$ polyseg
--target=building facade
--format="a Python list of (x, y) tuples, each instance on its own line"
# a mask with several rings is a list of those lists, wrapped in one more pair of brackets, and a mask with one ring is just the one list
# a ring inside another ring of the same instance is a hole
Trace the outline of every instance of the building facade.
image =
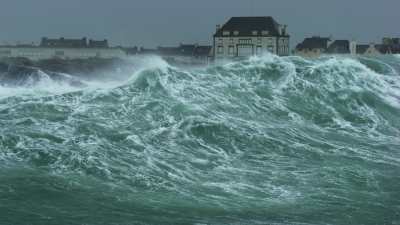
[(305, 38), (304, 41), (297, 45), (295, 50), (295, 54), (298, 55), (308, 57), (318, 57), (323, 54), (345, 54), (356, 55), (359, 50), (359, 46), (356, 41), (342, 40), (336, 40), (332, 41), (331, 38), (315, 36), (310, 38)]
[(310, 38), (305, 38), (304, 41), (297, 45), (294, 54), (307, 57), (317, 57), (323, 54), (338, 54), (361, 55), (372, 56), (390, 54), (400, 54), (400, 38), (395, 38), (387, 37), (383, 38), (381, 44), (376, 44), (372, 43), (368, 44), (359, 44), (355, 41), (343, 40), (339, 40), (331, 41), (330, 38), (323, 38), (314, 36)]
[(52, 39), (45, 37), (43, 37), (40, 44), (40, 47), (51, 47), (70, 48), (84, 48), (88, 47), (87, 44), (87, 40), (86, 38), (78, 39), (67, 39), (62, 37), (58, 39)]
[(330, 54), (347, 54), (356, 55), (357, 49), (357, 42), (353, 41), (345, 40), (334, 40), (329, 46), (327, 50), (327, 53)]
[(382, 40), (382, 44), (385, 45), (400, 45), (400, 38), (394, 38), (388, 37), (384, 37)]
[(91, 48), (107, 48), (109, 47), (108, 40), (104, 39), (105, 40), (94, 40), (90, 39), (88, 43), (88, 47)]
[(309, 38), (305, 38), (303, 42), (297, 45), (295, 50), (295, 54), (298, 55), (306, 57), (317, 57), (326, 52), (329, 46), (332, 42), (330, 38), (324, 37), (314, 36)]
[(158, 52), (156, 54), (161, 56), (168, 61), (172, 60), (173, 61), (178, 61), (182, 63), (191, 64), (207, 64), (210, 62), (211, 56), (212, 46), (201, 45), (195, 44), (180, 44), (179, 46), (175, 47), (158, 47), (156, 51)]
[(357, 45), (357, 54), (360, 55), (367, 55), (372, 56), (379, 55), (381, 54), (380, 49), (381, 49), (381, 45), (376, 45), (372, 43), (370, 44), (363, 44)]
[(289, 45), (289, 41), (290, 37), (287, 32), (287, 26), (278, 24), (272, 17), (233, 17), (221, 27), (217, 24), (217, 29), (213, 39), (213, 55), (215, 59), (221, 59), (243, 57), (247, 57), (255, 55), (260, 55), (267, 52), (278, 55), (283, 56), (289, 55), (290, 50)]
[(62, 37), (58, 39), (52, 39), (45, 37), (43, 37), (40, 44), (40, 47), (50, 47), (55, 48), (53, 47), (64, 48), (107, 48), (109, 47), (108, 42), (109, 41), (105, 39), (103, 40), (96, 40), (90, 39), (88, 42), (87, 38), (77, 39), (67, 39), (63, 37)]
[(386, 37), (382, 39), (382, 44), (379, 49), (382, 54), (400, 54), (400, 38), (396, 38)]

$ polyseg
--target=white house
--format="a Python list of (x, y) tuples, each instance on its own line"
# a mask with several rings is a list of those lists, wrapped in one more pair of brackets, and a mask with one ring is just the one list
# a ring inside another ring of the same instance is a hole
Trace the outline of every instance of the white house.
[(221, 27), (217, 24), (217, 29), (213, 39), (213, 54), (215, 59), (242, 57), (246, 57), (267, 52), (282, 56), (289, 55), (289, 36), (286, 30), (287, 26), (278, 24), (272, 17), (232, 17), (228, 22)]

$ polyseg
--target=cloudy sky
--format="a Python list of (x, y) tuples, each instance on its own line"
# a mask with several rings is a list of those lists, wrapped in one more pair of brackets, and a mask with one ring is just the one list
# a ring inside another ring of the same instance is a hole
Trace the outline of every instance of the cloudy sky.
[(0, 0), (0, 44), (20, 42), (25, 43), (34, 41), (38, 42), (42, 36), (55, 37), (87, 37), (101, 39), (108, 38), (113, 45), (134, 45), (152, 47), (160, 45), (175, 45), (181, 43), (197, 43), (206, 44), (211, 43), (211, 37), (215, 29), (215, 24), (224, 23), (230, 16), (273, 16), (280, 23), (289, 25), (293, 45), (301, 40), (306, 36), (315, 35), (332, 35), (336, 38), (358, 39), (363, 42), (379, 41), (382, 36), (400, 36), (400, 0)]

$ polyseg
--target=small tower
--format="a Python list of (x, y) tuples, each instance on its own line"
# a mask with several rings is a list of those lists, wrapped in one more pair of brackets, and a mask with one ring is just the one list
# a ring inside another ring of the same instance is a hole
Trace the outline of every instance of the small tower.
[(216, 32), (217, 32), (221, 29), (221, 25), (217, 24), (216, 27)]

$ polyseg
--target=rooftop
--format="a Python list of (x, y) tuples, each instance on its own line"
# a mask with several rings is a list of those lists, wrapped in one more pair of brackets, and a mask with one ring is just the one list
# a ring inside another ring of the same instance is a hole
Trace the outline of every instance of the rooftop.
[(328, 53), (341, 54), (349, 54), (350, 52), (350, 41), (346, 40), (335, 40), (328, 48)]
[[(215, 35), (216, 37), (227, 36), (256, 36), (253, 32), (257, 31), (257, 36), (288, 36), (285, 31), (282, 32), (281, 28), (285, 27), (279, 24), (271, 17), (233, 17), (219, 29), (217, 31)], [(229, 32), (229, 35), (224, 34), (224, 32)]]
[(331, 39), (330, 38), (316, 36), (309, 38), (305, 38), (303, 42), (297, 45), (296, 48), (297, 50), (310, 49), (326, 49), (328, 48), (328, 44)]
[(45, 37), (43, 37), (40, 44), (41, 47), (67, 47), (82, 48), (87, 47), (87, 40), (86, 38), (78, 39), (67, 39), (62, 37), (58, 39), (52, 39)]
[(363, 44), (359, 44), (361, 45), (357, 45), (356, 49), (356, 53), (359, 54), (363, 54), (367, 51), (370, 46), (371, 45)]

